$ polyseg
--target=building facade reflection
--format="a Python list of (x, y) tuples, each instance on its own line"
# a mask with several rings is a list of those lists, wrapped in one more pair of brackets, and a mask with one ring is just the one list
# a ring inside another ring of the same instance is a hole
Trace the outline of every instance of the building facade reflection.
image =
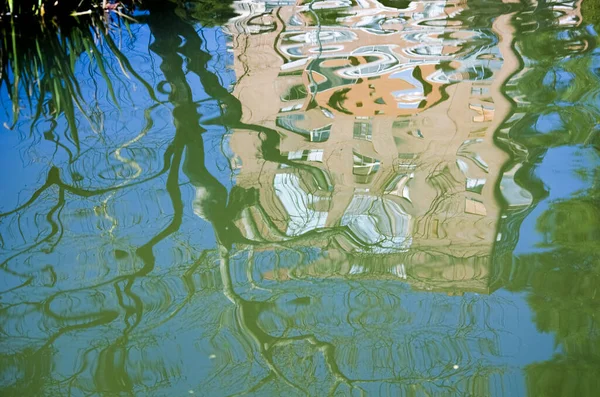
[[(251, 240), (273, 243), (292, 240), (315, 231), (338, 230), (334, 237), (320, 244), (325, 251), (322, 262), (299, 268), (273, 269), (262, 276), (281, 279), (302, 274), (321, 277), (341, 275), (396, 277), (411, 281), (416, 288), (487, 292), (497, 287), (491, 258), (496, 242), (503, 237), (497, 232), (503, 200), (518, 206), (528, 205), (527, 192), (523, 193), (502, 170), (509, 156), (494, 143), (494, 133), (510, 114), (511, 104), (499, 90), (519, 64), (511, 49), (512, 33), (509, 15), (501, 15), (490, 28), (471, 27), (460, 18), (468, 9), (466, 2), (408, 2), (405, 8), (393, 8), (376, 1), (362, 1), (353, 5), (331, 2), (277, 4), (276, 10), (269, 11), (270, 3), (241, 3), (247, 12), (229, 26), (238, 80), (233, 92), (243, 105), (243, 121), (275, 130), (283, 137), (277, 150), (285, 161), (266, 161), (261, 154), (262, 137), (251, 130), (235, 129), (230, 142), (235, 155), (237, 186), (259, 190), (257, 205), (245, 209), (235, 225)], [(504, 193), (504, 199), (497, 198), (498, 185)]]

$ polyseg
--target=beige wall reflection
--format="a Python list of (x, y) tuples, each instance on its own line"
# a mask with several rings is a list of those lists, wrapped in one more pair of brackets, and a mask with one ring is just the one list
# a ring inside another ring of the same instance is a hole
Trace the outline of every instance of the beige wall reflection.
[(239, 81), (234, 90), (244, 109), (243, 121), (275, 129), (282, 137), (279, 151), (291, 164), (263, 160), (260, 134), (240, 129), (234, 132), (230, 144), (236, 155), (237, 185), (259, 189), (259, 205), (246, 209), (236, 224), (248, 238), (265, 242), (265, 249), (274, 249), (269, 243), (289, 240), (315, 230), (343, 228), (333, 241), (320, 242), (328, 247), (322, 258), (307, 267), (296, 268), (292, 265), (262, 275), (266, 278), (285, 280), (291, 277), (399, 277), (422, 289), (489, 292), (494, 288), (491, 256), (497, 237), (500, 206), (495, 194), (507, 154), (494, 144), (494, 133), (510, 113), (510, 104), (499, 90), (519, 64), (510, 47), (512, 37), (508, 14), (497, 18), (492, 30), (472, 29), (461, 23), (461, 13), (466, 10), (465, 2), (414, 2), (402, 10), (384, 7), (376, 1), (361, 1), (351, 8), (329, 0), (310, 5), (288, 2), (246, 2), (238, 4), (246, 13), (230, 25), (236, 73)]

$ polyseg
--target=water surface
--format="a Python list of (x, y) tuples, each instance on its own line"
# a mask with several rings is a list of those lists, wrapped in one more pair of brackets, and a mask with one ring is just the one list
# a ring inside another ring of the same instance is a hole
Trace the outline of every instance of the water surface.
[[(342, 0), (310, 1), (248, 1), (234, 3), (235, 15), (208, 11), (209, 2), (190, 3), (187, 8), (151, 8), (135, 13), (135, 21), (86, 41), (87, 33), (60, 32), (70, 38), (69, 67), (62, 68), (60, 48), (45, 46), (41, 53), (53, 60), (43, 71), (50, 86), (15, 84), (15, 64), (2, 88), (0, 235), (0, 391), (6, 396), (79, 395), (186, 395), (595, 396), (600, 386), (600, 332), (597, 322), (600, 274), (600, 126), (600, 53), (594, 8), (578, 2)], [(19, 114), (16, 118), (10, 94), (19, 91)]]

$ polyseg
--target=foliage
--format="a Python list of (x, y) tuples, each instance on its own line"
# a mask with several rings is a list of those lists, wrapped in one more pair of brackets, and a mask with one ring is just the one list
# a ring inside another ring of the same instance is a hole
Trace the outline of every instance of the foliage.
[(207, 27), (221, 25), (237, 15), (232, 6), (232, 0), (197, 0), (186, 3), (187, 13), (195, 20), (201, 23), (202, 25)]
[(78, 13), (89, 14), (93, 11), (100, 12), (105, 9), (115, 9), (117, 4), (114, 0), (21, 0), (9, 0), (5, 2), (0, 2), (0, 17), (15, 16), (23, 17), (28, 15), (41, 16), (41, 17), (67, 15), (74, 13)]
[[(79, 139), (77, 133), (76, 112), (80, 113), (94, 129), (94, 124), (88, 104), (90, 98), (84, 98), (75, 71), (77, 61), (84, 53), (96, 65), (101, 76), (106, 83), (111, 100), (117, 105), (117, 101), (109, 75), (104, 51), (108, 51), (117, 58), (125, 75), (130, 74), (141, 80), (114, 43), (110, 35), (104, 28), (105, 20), (90, 16), (86, 18), (72, 18), (66, 23), (58, 24), (55, 20), (48, 24), (14, 23), (0, 25), (1, 46), (0, 57), (0, 89), (8, 91), (12, 107), (12, 126), (16, 124), (23, 109), (30, 108), (33, 114), (34, 121), (47, 116), (55, 118), (63, 114), (69, 126), (69, 138), (77, 147)], [(145, 82), (140, 81), (146, 88), (150, 88)]]
[[(96, 130), (88, 102), (89, 98), (84, 98), (75, 74), (75, 65), (80, 56), (87, 56), (97, 67), (106, 84), (111, 100), (118, 106), (105, 57), (105, 51), (115, 55), (124, 75), (131, 75), (142, 83), (153, 97), (153, 90), (137, 74), (112, 40), (110, 24), (115, 21), (110, 16), (93, 13), (64, 18), (47, 18), (49, 14), (44, 14), (45, 0), (36, 0), (32, 2), (22, 1), (10, 5), (14, 15), (27, 8), (35, 15), (0, 20), (0, 90), (6, 90), (11, 100), (9, 105), (12, 116), (11, 128), (16, 124), (23, 109), (31, 109), (35, 120), (50, 115), (52, 119), (63, 114), (69, 126), (69, 140), (79, 147), (76, 112), (89, 122), (92, 129)], [(229, 1), (204, 0), (182, 3), (148, 0), (136, 3), (139, 8), (146, 8), (160, 14), (171, 8), (178, 14), (207, 26), (221, 24), (236, 15)], [(75, 6), (60, 9), (71, 12), (89, 7), (94, 8), (105, 7), (118, 13), (117, 22), (127, 24), (131, 18), (108, 6), (117, 3), (104, 1), (52, 2), (65, 7), (68, 3)]]
[(404, 9), (408, 8), (411, 2), (411, 0), (379, 0), (379, 1), (383, 6), (400, 9)]
[(581, 11), (584, 21), (593, 25), (598, 29), (600, 26), (600, 2), (596, 0), (583, 0), (581, 6)]

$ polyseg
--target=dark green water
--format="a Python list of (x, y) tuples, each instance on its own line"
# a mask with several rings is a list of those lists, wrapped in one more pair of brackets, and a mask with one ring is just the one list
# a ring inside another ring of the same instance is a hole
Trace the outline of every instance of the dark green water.
[(322, 396), (596, 396), (600, 387), (600, 62), (598, 6), (591, 2), (413, 1), (281, 1), (236, 3), (239, 16), (227, 22), (228, 10), (209, 11), (210, 2), (190, 3), (187, 9), (163, 7), (134, 14), (135, 22), (98, 34), (80, 26), (38, 43), (24, 35), (15, 37), (16, 48), (3, 48), (0, 148), (0, 396), (162, 396), (299, 395)]

